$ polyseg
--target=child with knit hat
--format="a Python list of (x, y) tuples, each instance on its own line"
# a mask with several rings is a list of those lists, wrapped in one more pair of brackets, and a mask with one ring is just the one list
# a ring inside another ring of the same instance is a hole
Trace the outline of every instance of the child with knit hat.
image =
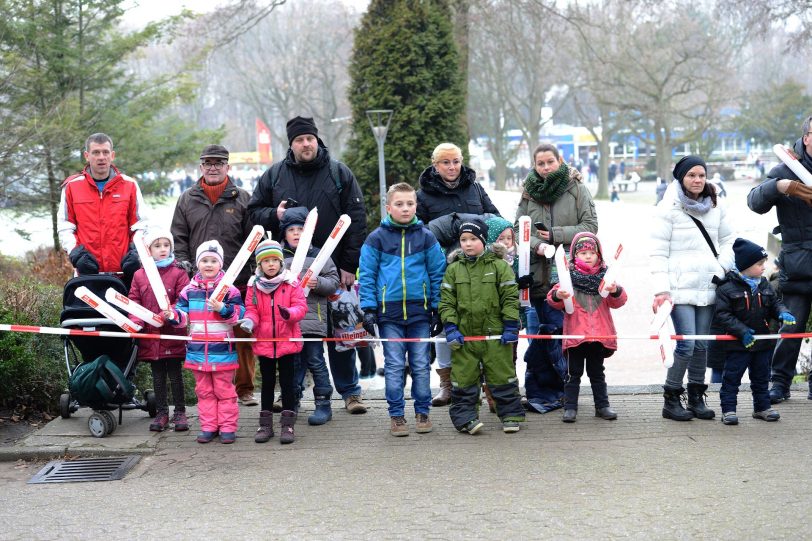
[[(138, 339), (138, 361), (148, 361), (151, 367), (153, 384), (157, 407), (157, 414), (149, 426), (149, 430), (159, 432), (165, 430), (170, 423), (168, 405), (167, 377), (171, 385), (174, 411), (171, 421), (175, 431), (188, 431), (188, 423), (185, 412), (185, 402), (182, 366), (185, 353), (185, 343), (180, 340), (170, 340)], [(177, 301), (180, 293), (189, 282), (189, 277), (175, 259), (174, 252), (174, 240), (172, 234), (163, 227), (152, 225), (145, 231), (143, 240), (156, 264), (159, 275), (171, 304)], [(128, 296), (132, 300), (158, 315), (162, 312), (144, 269), (135, 271)], [(184, 335), (186, 331), (167, 323), (159, 328), (148, 325), (135, 316), (129, 315), (130, 319), (142, 325), (145, 334)]]
[[(451, 383), (452, 404), (450, 410), (451, 419), (457, 431), (476, 434), (484, 427), (478, 416), (480, 380), (483, 371), (494, 401), (496, 412), (502, 423), (503, 433), (517, 433), (526, 417), (521, 403), (514, 364), (512, 358), (512, 345), (518, 341), (519, 323), (518, 289), (513, 271), (504, 259), (486, 248), (488, 227), (478, 219), (462, 223), (460, 227), (460, 250), (451, 253), (440, 291), (441, 298), (439, 306), (440, 317), (445, 325), (446, 341), (452, 350)], [(466, 341), (465, 336), (484, 336), (502, 335), (499, 340)]]
[(715, 309), (711, 332), (715, 334), (733, 334), (740, 341), (724, 341), (725, 359), (719, 396), (722, 410), (722, 422), (726, 425), (738, 425), (738, 418), (736, 414), (737, 394), (745, 370), (749, 371), (750, 385), (753, 397), (753, 417), (766, 421), (777, 421), (781, 415), (771, 407), (769, 391), (770, 363), (775, 340), (754, 340), (755, 334), (770, 334), (769, 320), (776, 319), (787, 325), (795, 325), (795, 318), (778, 298), (764, 274), (767, 252), (760, 246), (743, 238), (737, 238), (734, 243), (735, 269), (728, 271), (723, 281), (717, 286)]
[(254, 344), (254, 352), (258, 356), (262, 378), (261, 403), (259, 427), (255, 435), (255, 443), (265, 443), (274, 435), (272, 407), (278, 367), (282, 395), (281, 430), (280, 441), (284, 444), (293, 442), (298, 398), (298, 385), (295, 379), (296, 357), (302, 349), (302, 341), (262, 341), (260, 339), (301, 338), (300, 323), (307, 311), (307, 304), (297, 278), (285, 269), (282, 245), (272, 240), (265, 240), (258, 245), (255, 251), (257, 267), (255, 276), (250, 280), (246, 295), (246, 315), (240, 324), (243, 330), (254, 335), (259, 341)]
[(198, 270), (190, 282), (181, 292), (173, 309), (163, 311), (164, 318), (177, 327), (189, 327), (189, 332), (193, 339), (187, 342), (185, 367), (193, 371), (198, 402), (198, 413), (201, 431), (196, 439), (200, 443), (209, 443), (219, 434), (221, 443), (228, 444), (234, 443), (238, 426), (239, 410), (236, 391), (233, 380), (238, 364), (236, 348), (232, 342), (224, 340), (234, 337), (233, 327), (246, 312), (239, 290), (233, 286), (229, 286), (221, 302), (213, 298), (212, 294), (223, 277), (223, 248), (217, 240), (210, 240), (202, 243), (196, 250), (196, 266)]
[[(298, 399), (302, 398), (305, 388), (304, 381), (307, 370), (311, 372), (313, 379), (314, 413), (308, 417), (308, 425), (323, 425), (332, 419), (331, 398), (333, 390), (324, 354), (324, 341), (304, 341), (297, 360), (295, 375), (298, 388)], [(303, 338), (326, 338), (328, 331), (327, 325), (328, 311), (327, 296), (334, 295), (340, 284), (339, 272), (329, 257), (319, 274), (310, 278), (310, 292), (306, 299), (308, 308), (307, 314), (299, 324)], [(286, 210), (280, 222), (280, 232), (284, 239), (282, 246), (285, 257), (285, 263), (289, 267), (297, 250), (308, 212), (305, 207), (295, 207)], [(320, 250), (311, 245), (307, 251), (299, 278), (309, 269)]]
[(585, 367), (592, 388), (596, 417), (612, 421), (617, 418), (616, 412), (610, 407), (604, 371), (604, 358), (611, 356), (617, 350), (617, 340), (613, 338), (594, 338), (590, 336), (607, 336), (616, 334), (610, 309), (621, 308), (627, 302), (627, 295), (624, 289), (615, 283), (606, 284), (607, 297), (603, 298), (598, 292), (607, 269), (598, 238), (593, 233), (583, 232), (575, 234), (571, 245), (569, 266), (574, 294), (560, 290), (560, 283), (556, 284), (547, 295), (547, 302), (553, 309), (564, 310), (564, 300), (571, 297), (574, 310), (572, 314), (564, 313), (563, 335), (585, 335), (581, 338), (568, 338), (563, 341), (563, 349), (567, 361), (569, 378), (564, 387), (565, 398), (563, 422), (572, 423), (576, 421), (580, 383)]

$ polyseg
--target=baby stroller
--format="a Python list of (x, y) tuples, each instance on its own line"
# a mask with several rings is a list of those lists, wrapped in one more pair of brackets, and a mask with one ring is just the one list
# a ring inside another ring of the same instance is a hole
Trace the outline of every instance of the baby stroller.
[[(69, 392), (61, 394), (59, 404), (61, 417), (66, 419), (81, 407), (91, 407), (94, 411), (87, 420), (90, 433), (95, 437), (101, 438), (113, 432), (122, 421), (123, 410), (136, 409), (147, 411), (151, 418), (156, 416), (157, 408), (154, 393), (150, 390), (143, 392), (144, 400), (140, 401), (135, 398), (136, 389), (132, 382), (137, 366), (137, 347), (135, 339), (127, 338), (66, 335), (63, 339), (69, 383)], [(83, 285), (103, 299), (108, 287), (126, 295), (127, 291), (123, 282), (113, 274), (75, 276), (66, 283), (63, 294), (63, 308), (60, 319), (62, 328), (90, 331), (122, 331), (117, 325), (75, 296), (76, 289)], [(117, 422), (113, 413), (116, 409), (119, 413)]]

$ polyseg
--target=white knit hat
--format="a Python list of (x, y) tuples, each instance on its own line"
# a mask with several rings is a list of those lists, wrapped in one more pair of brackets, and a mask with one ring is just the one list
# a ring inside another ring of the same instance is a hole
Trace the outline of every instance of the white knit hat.
[(204, 242), (197, 248), (195, 262), (196, 266), (198, 266), (201, 259), (206, 256), (212, 256), (218, 259), (222, 267), (224, 262), (223, 249), (220, 243), (216, 240), (210, 240)]
[(146, 230), (143, 237), (145, 246), (146, 245), (148, 249), (154, 241), (161, 238), (165, 238), (169, 240), (170, 246), (170, 252), (174, 254), (174, 238), (169, 230), (157, 225), (150, 225)]

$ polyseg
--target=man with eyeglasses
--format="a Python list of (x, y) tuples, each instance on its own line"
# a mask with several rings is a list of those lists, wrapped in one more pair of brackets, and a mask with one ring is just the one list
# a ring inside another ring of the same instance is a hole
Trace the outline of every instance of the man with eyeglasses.
[[(248, 192), (238, 186), (230, 175), (229, 152), (223, 145), (207, 145), (200, 154), (200, 179), (182, 193), (176, 204), (170, 230), (175, 240), (175, 258), (189, 274), (193, 274), (196, 249), (205, 241), (215, 239), (223, 246), (223, 268), (227, 270), (241, 246), (250, 233), (252, 228), (248, 215), (247, 207), (250, 196)], [(239, 362), (235, 378), (235, 386), (240, 402), (247, 406), (254, 406), (258, 403), (254, 397), (254, 381), (256, 362), (250, 343), (238, 342), (236, 346)], [(243, 267), (234, 284), (240, 291), (244, 298), (247, 282), (253, 271), (250, 262)], [(233, 329), (237, 338), (245, 338), (250, 336), (238, 326)]]
[[(331, 257), (339, 271), (341, 284), (348, 288), (354, 283), (362, 246), (366, 237), (366, 210), (360, 187), (352, 171), (344, 164), (332, 159), (326, 146), (320, 138), (313, 118), (297, 116), (287, 122), (286, 128), (289, 145), (286, 157), (264, 172), (257, 183), (248, 206), (252, 222), (272, 231), (275, 238), (280, 238), (279, 227), (287, 208), (301, 206), (310, 210), (317, 207), (319, 215), (312, 241), (314, 246), (322, 247), (342, 214), (350, 215), (352, 223)], [(359, 414), (367, 411), (362, 401), (354, 350), (338, 352), (333, 342), (327, 342), (330, 369), (336, 389), (342, 395), (348, 413)], [(328, 317), (328, 330), (332, 329)]]
[[(782, 240), (781, 252), (779, 256), (779, 283), (784, 303), (789, 311), (797, 318), (794, 325), (785, 324), (780, 328), (780, 333), (799, 333), (804, 332), (812, 304), (812, 210), (812, 186), (806, 186), (786, 164), (781, 163), (769, 171), (765, 180), (748, 194), (748, 206), (756, 213), (765, 214), (775, 207)], [(790, 398), (790, 389), (801, 345), (801, 339), (779, 339), (773, 352), (771, 376), (770, 400), (773, 405)], [(812, 172), (812, 116), (808, 116), (802, 126), (802, 136), (795, 142), (793, 150), (799, 162), (807, 171)], [(812, 400), (812, 381), (811, 379), (808, 398)]]
[(115, 157), (112, 139), (104, 133), (95, 133), (87, 138), (83, 155), (88, 164), (82, 172), (67, 178), (63, 183), (57, 218), (57, 230), (62, 248), (68, 253), (72, 265), (80, 275), (93, 274), (101, 272), (124, 272), (124, 280), (128, 285), (140, 263), (132, 239), (134, 231), (144, 227), (145, 221), (143, 214), (145, 207), (141, 192), (135, 180), (121, 173), (113, 164)]

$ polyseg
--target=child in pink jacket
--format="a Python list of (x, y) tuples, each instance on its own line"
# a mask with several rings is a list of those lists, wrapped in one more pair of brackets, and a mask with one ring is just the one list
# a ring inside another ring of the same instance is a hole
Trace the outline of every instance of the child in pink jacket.
[[(171, 421), (176, 432), (188, 431), (189, 427), (186, 415), (184, 386), (182, 372), (182, 368), (187, 346), (184, 341), (167, 339), (158, 340), (150, 339), (138, 339), (138, 361), (149, 361), (152, 371), (153, 387), (157, 404), (157, 414), (149, 426), (149, 431), (164, 431), (170, 423), (168, 407), (167, 377), (171, 385), (174, 411)], [(150, 226), (146, 231), (144, 241), (157, 266), (159, 275), (171, 303), (176, 303), (180, 293), (189, 283), (189, 276), (175, 261), (173, 236), (169, 231), (157, 226)], [(135, 272), (128, 297), (156, 314), (161, 314), (161, 309), (143, 268)], [(166, 323), (160, 328), (147, 324), (132, 314), (129, 318), (143, 326), (142, 334), (186, 335), (186, 329)]]
[[(248, 333), (252, 332), (256, 338), (301, 338), (300, 323), (307, 311), (307, 304), (296, 276), (288, 272), (284, 265), (284, 254), (281, 246), (277, 241), (267, 240), (260, 243), (255, 250), (257, 267), (256, 274), (250, 281), (246, 294), (246, 315), (240, 326)], [(260, 425), (255, 436), (255, 443), (265, 443), (273, 436), (272, 407), (277, 368), (279, 373), (283, 410), (281, 414), (281, 443), (292, 443), (294, 439), (294, 428), (299, 390), (295, 377), (296, 356), (302, 349), (302, 341), (259, 341), (254, 344), (253, 351), (258, 356), (262, 378)]]
[[(616, 339), (594, 339), (589, 337), (612, 335), (616, 333), (610, 310), (625, 305), (627, 298), (625, 290), (616, 284), (607, 284), (608, 295), (605, 299), (599, 295), (599, 288), (607, 269), (603, 259), (600, 242), (594, 234), (583, 232), (575, 235), (571, 244), (569, 267), (574, 291), (572, 298), (574, 309), (572, 314), (564, 313), (563, 334), (568, 335), (585, 335), (585, 338), (564, 339), (563, 349), (568, 361), (569, 380), (565, 384), (565, 397), (563, 422), (571, 423), (576, 421), (580, 382), (585, 368), (591, 384), (597, 416), (607, 420), (617, 419), (617, 413), (610, 407), (604, 371), (604, 358), (611, 356), (617, 348)], [(564, 300), (570, 297), (569, 293), (559, 289), (560, 284), (556, 284), (548, 293), (547, 302), (553, 309), (564, 310)]]

